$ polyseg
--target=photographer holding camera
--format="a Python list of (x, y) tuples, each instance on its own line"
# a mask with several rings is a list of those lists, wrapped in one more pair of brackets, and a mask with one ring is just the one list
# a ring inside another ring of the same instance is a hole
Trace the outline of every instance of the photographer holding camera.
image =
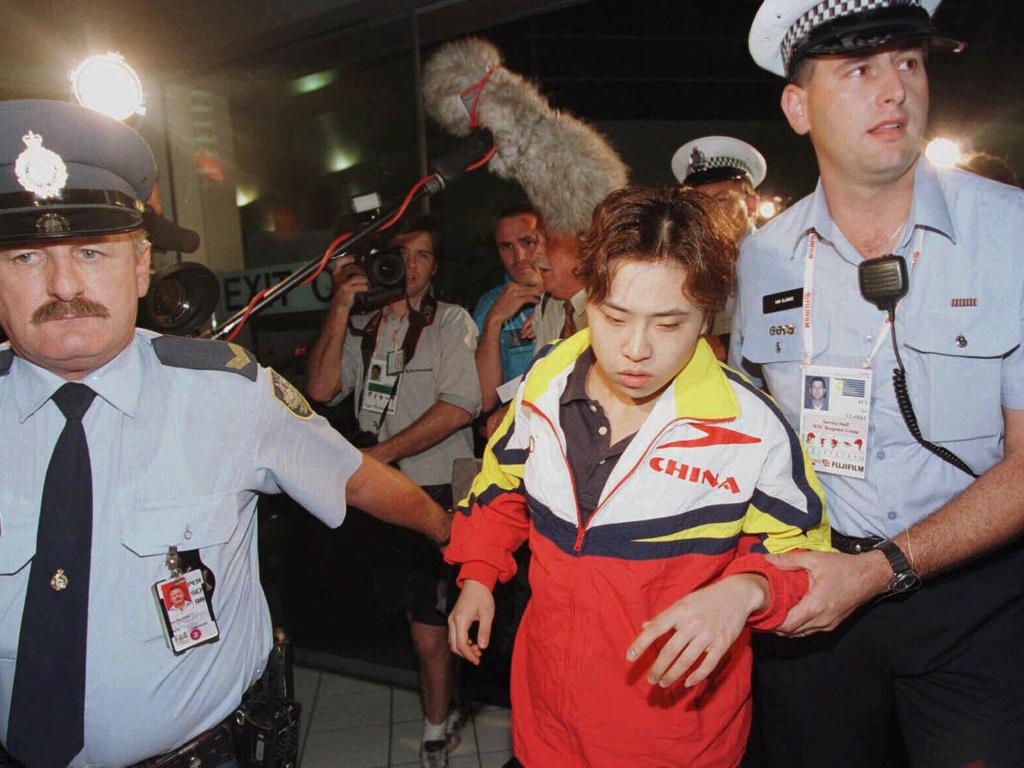
[[(428, 289), (438, 266), (439, 236), (435, 223), (425, 216), (401, 223), (390, 245), (399, 249), (405, 265), (405, 295), (368, 314), (349, 316), (360, 295), (373, 289), (365, 273), (349, 256), (338, 259), (333, 269), (334, 291), (321, 334), (311, 351), (306, 390), (314, 400), (334, 405), (353, 393), (360, 434), (355, 442), (370, 456), (395, 465), (443, 506), (451, 507), (451, 471), (453, 459), (474, 456), (470, 423), (480, 410), (481, 394), (474, 359), (478, 330), (467, 311), (456, 305), (436, 301)], [(405, 607), (419, 664), (425, 723), (421, 751), (422, 766), (447, 766), (447, 752), (457, 746), (456, 718), (448, 716), (453, 697), (453, 658), (448, 649), (444, 592), (443, 563), (439, 552), (423, 536), (407, 541)]]

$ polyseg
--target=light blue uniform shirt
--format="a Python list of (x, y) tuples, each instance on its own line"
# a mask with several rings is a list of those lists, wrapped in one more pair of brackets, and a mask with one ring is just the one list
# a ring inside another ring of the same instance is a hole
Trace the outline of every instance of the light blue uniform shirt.
[[(520, 333), (527, 320), (533, 315), (535, 305), (525, 305), (512, 317), (505, 321), (502, 326), (500, 340), (500, 348), (503, 383), (522, 375), (530, 365), (534, 351), (534, 339), (522, 339)], [(482, 295), (474, 308), (473, 318), (481, 334), (483, 333), (486, 315), (510, 280), (507, 276), (505, 281)]]
[[(224, 719), (238, 706), (243, 692), (260, 676), (272, 643), (270, 617), (258, 574), (255, 513), (258, 492), (285, 491), (332, 528), (341, 524), (346, 509), (345, 484), (361, 463), (361, 456), (319, 416), (301, 419), (274, 397), (270, 374), (259, 367), (256, 381), (228, 371), (192, 370), (164, 365), (155, 357), (150, 333), (138, 330), (134, 341), (111, 362), (81, 381), (98, 393), (84, 419), (93, 476), (93, 525), (83, 750), (70, 765), (118, 768), (175, 748)], [(0, 377), (0, 457), (5, 479), (0, 487), (0, 735), (5, 741), (27, 580), (35, 547), (42, 489), (52, 449), (66, 421), (50, 398), (65, 380), (15, 356), (8, 375)], [(175, 656), (166, 644), (152, 586), (170, 575), (164, 561), (171, 544), (183, 551), (196, 549), (217, 581), (212, 601), (220, 631), (220, 640)]]
[[(910, 264), (918, 229), (924, 232), (920, 260), (896, 312), (896, 332), (914, 406), (924, 438), (952, 450), (980, 475), (1003, 458), (1004, 423), (1002, 409), (1024, 409), (1024, 353), (1020, 349), (1024, 328), (1024, 192), (956, 170), (937, 170), (922, 159), (917, 166), (909, 222), (895, 251)], [(885, 314), (860, 296), (857, 271), (861, 257), (832, 220), (820, 181), (816, 191), (743, 242), (738, 268), (738, 298), (729, 358), (732, 367), (759, 364), (767, 387), (796, 429), (803, 400), (801, 366), (804, 354), (801, 302), (783, 311), (764, 313), (763, 297), (802, 288), (809, 233), (815, 231), (819, 239), (813, 277), (812, 310), (813, 364), (861, 368), (881, 328)], [(896, 361), (886, 329), (886, 341), (874, 358), (866, 475), (864, 479), (818, 473), (827, 495), (830, 521), (839, 532), (854, 536), (878, 535), (892, 537), (937, 509), (970, 484), (972, 478), (921, 447), (910, 434), (897, 407), (892, 382)], [(770, 329), (792, 325), (795, 333), (772, 334)]]

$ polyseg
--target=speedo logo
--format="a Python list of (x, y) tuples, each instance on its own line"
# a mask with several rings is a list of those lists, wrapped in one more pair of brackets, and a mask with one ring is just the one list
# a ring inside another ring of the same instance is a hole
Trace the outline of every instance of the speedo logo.
[(729, 475), (723, 478), (720, 472), (710, 469), (693, 466), (660, 456), (650, 458), (649, 464), (650, 468), (657, 472), (674, 476), (679, 480), (701, 485), (707, 485), (717, 489), (727, 490), (733, 494), (740, 494), (740, 489), (737, 482), (733, 476)]

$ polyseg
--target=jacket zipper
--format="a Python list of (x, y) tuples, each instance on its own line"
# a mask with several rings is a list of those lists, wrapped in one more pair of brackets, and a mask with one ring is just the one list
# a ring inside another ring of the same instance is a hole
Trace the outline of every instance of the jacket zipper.
[(572, 470), (560, 441), (558, 441), (558, 432), (550, 418), (536, 405), (531, 401), (524, 400), (523, 404), (528, 407), (541, 417), (553, 432), (569, 477), (574, 501), (576, 506), (577, 526), (577, 532), (572, 551), (578, 555), (582, 549), (587, 529), (598, 513), (609, 501), (612, 497), (633, 474), (644, 461), (655, 443), (659, 441), (670, 428), (680, 423), (698, 422), (703, 423), (716, 423), (734, 421), (733, 417), (710, 419), (705, 419), (690, 417), (677, 417), (666, 423), (650, 441), (638, 460), (622, 478), (603, 501), (598, 504), (587, 523), (583, 523)]
[(564, 450), (558, 438), (558, 432), (550, 418), (537, 406), (533, 402), (524, 400), (523, 403), (541, 417), (553, 432), (569, 477), (573, 497), (576, 508), (577, 524), (577, 533), (573, 548), (573, 552), (577, 554), (581, 551), (585, 532), (572, 470)]

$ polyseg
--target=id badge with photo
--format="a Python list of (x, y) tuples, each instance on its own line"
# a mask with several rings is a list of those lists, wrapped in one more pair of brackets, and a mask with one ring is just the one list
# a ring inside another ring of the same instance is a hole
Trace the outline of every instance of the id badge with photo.
[(864, 479), (868, 452), (869, 417), (871, 397), (872, 373), (870, 369), (807, 365), (802, 368), (800, 400), (801, 404), (799, 437), (816, 471)]
[[(393, 373), (391, 371), (391, 364), (402, 365), (401, 352), (389, 353), (387, 360), (379, 358), (372, 359), (365, 380), (362, 401), (362, 409), (374, 413), (382, 413), (386, 406), (388, 414), (394, 414), (397, 403), (397, 394), (396, 389), (401, 368)], [(392, 359), (392, 355), (398, 354), (398, 358)]]
[(219, 637), (219, 629), (205, 588), (202, 570), (194, 569), (174, 574), (168, 578), (153, 585), (154, 596), (163, 622), (165, 635), (174, 654), (179, 655), (197, 646), (217, 641)]

